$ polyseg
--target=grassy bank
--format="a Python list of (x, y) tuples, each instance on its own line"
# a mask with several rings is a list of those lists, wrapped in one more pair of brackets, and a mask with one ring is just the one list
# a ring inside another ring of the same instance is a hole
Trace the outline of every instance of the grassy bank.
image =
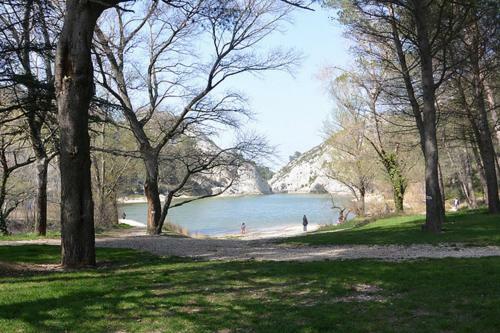
[[(196, 262), (185, 260), (161, 258), (129, 250), (99, 249), (100, 268), (78, 272), (64, 272), (44, 271), (44, 266), (32, 265), (58, 263), (59, 249), (53, 246), (32, 246), (0, 247), (0, 261), (4, 262), (0, 271), (0, 331), (7, 332), (267, 332), (447, 332), (495, 332), (500, 325), (500, 258), (431, 260), (396, 263), (369, 261), (345, 261), (296, 263), (246, 262)], [(5, 262), (26, 263), (17, 266)]]
[(464, 243), (470, 245), (500, 245), (500, 215), (489, 215), (483, 210), (474, 210), (447, 214), (442, 234), (425, 233), (421, 231), (421, 226), (425, 220), (424, 216), (418, 215), (384, 218), (365, 224), (358, 221), (350, 221), (343, 225), (325, 227), (308, 235), (288, 238), (283, 242), (298, 244), (318, 245), (351, 244), (425, 244), (452, 243)]
[(58, 231), (47, 231), (47, 235), (45, 236), (39, 236), (37, 233), (33, 232), (22, 233), (18, 233), (7, 235), (0, 234), (0, 241), (10, 241), (27, 240), (46, 239), (55, 238), (59, 238), (60, 236), (60, 232)]
[[(24, 233), (17, 233), (8, 235), (4, 235), (0, 234), (0, 241), (16, 241), (27, 240), (50, 239), (57, 239), (61, 237), (60, 231), (55, 231), (51, 230), (47, 232), (46, 236), (40, 236), (36, 233), (32, 232)], [(95, 229), (96, 236), (107, 236), (108, 232), (118, 230), (123, 230), (130, 229), (134, 228), (125, 224), (117, 224), (105, 228), (98, 226)]]

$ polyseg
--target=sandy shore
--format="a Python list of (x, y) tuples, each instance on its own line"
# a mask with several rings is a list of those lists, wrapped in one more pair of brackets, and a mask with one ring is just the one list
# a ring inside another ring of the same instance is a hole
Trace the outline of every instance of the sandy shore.
[[(273, 238), (287, 237), (305, 234), (308, 232), (316, 231), (320, 226), (319, 224), (309, 224), (306, 232), (303, 231), (303, 225), (292, 225), (282, 226), (253, 230), (247, 228), (247, 232), (244, 234), (221, 234), (212, 236), (208, 235), (198, 234), (193, 235), (194, 238), (203, 238), (226, 239), (230, 239), (253, 240)], [(129, 219), (119, 219), (119, 223), (135, 227), (143, 228), (147, 225), (137, 221)]]
[(246, 234), (226, 234), (213, 236), (210, 238), (225, 239), (232, 238), (244, 240), (252, 240), (272, 238), (288, 237), (293, 236), (304, 234), (308, 232), (316, 231), (320, 226), (319, 224), (309, 224), (306, 232), (303, 231), (303, 225), (291, 225), (275, 227), (254, 230), (247, 228)]
[(125, 224), (130, 226), (142, 228), (146, 228), (146, 225), (137, 221), (129, 219), (120, 219), (118, 220), (119, 224)]
[[(126, 204), (143, 203), (147, 203), (146, 197), (142, 196), (143, 197), (133, 197), (135, 198), (124, 197), (118, 198), (117, 201), (120, 204)], [(164, 202), (165, 201), (165, 197), (164, 195), (160, 195), (160, 201)]]

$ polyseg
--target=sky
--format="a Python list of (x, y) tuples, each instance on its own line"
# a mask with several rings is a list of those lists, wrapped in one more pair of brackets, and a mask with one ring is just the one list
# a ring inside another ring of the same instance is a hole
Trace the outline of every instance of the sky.
[(343, 37), (340, 25), (331, 18), (333, 12), (317, 7), (314, 12), (302, 10), (296, 11), (293, 16), (293, 23), (287, 26), (286, 32), (277, 32), (264, 42), (265, 47), (281, 46), (285, 48), (293, 48), (302, 54), (303, 59), (299, 65), (293, 72), (293, 76), (285, 72), (267, 72), (257, 77), (249, 74), (241, 76), (230, 83), (249, 98), (250, 108), (255, 115), (254, 120), (247, 124), (247, 128), (253, 130), (266, 137), (269, 143), (277, 148), (277, 155), (272, 162), (264, 163), (276, 170), (288, 163), (288, 156), (292, 155), (295, 151), (304, 152), (321, 143), (324, 139), (322, 131), (324, 123), (334, 104), (329, 97), (324, 84), (318, 77), (322, 68), (329, 66), (347, 67), (350, 63), (349, 46), (349, 41)]

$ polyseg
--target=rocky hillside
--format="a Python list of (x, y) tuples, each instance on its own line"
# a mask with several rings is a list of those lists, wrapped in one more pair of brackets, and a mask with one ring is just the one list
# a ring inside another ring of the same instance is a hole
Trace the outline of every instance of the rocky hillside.
[[(257, 194), (270, 194), (272, 193), (270, 185), (268, 183), (260, 173), (257, 167), (252, 163), (249, 162), (242, 165), (238, 170), (238, 176), (230, 188), (223, 193), (222, 196)], [(216, 193), (221, 191), (227, 187), (233, 177), (227, 170), (221, 168), (217, 168), (212, 172), (213, 173), (195, 176), (193, 180), (191, 195), (203, 195)], [(220, 149), (213, 141), (206, 139), (197, 143), (198, 147), (203, 150), (210, 151), (217, 151)]]
[[(223, 195), (234, 195), (257, 194), (271, 194), (271, 187), (258, 171), (256, 167), (252, 163), (248, 163), (238, 169), (238, 178), (232, 185)], [(214, 186), (210, 189), (212, 193), (214, 193), (219, 191), (229, 184), (230, 179), (222, 173), (220, 177), (211, 180), (216, 180), (219, 184), (218, 186)]]
[(275, 174), (269, 182), (273, 192), (278, 193), (337, 193), (341, 194), (348, 193), (348, 189), (340, 183), (325, 176), (324, 166), (330, 159), (330, 152), (324, 143), (302, 154), (297, 158), (293, 160)]

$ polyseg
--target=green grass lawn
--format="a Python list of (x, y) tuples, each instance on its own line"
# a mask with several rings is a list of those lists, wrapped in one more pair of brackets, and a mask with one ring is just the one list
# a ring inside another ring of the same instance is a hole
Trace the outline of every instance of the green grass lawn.
[[(60, 238), (60, 231), (47, 231), (47, 236), (40, 236), (36, 233), (32, 232), (7, 235), (0, 234), (0, 241), (13, 241), (30, 240), (45, 239)], [(124, 230), (133, 228), (134, 227), (124, 224), (117, 224), (110, 227), (104, 228), (98, 226), (95, 230), (97, 236), (107, 236), (108, 231), (119, 230)]]
[(52, 238), (59, 238), (60, 236), (60, 232), (58, 231), (47, 231), (47, 235), (45, 236), (39, 236), (37, 233), (33, 232), (25, 233), (21, 233), (9, 235), (4, 235), (0, 234), (0, 241), (8, 241), (29, 240), (43, 239)]
[(357, 221), (352, 221), (340, 226), (329, 226), (304, 236), (286, 238), (283, 242), (299, 244), (319, 245), (336, 244), (415, 244), (462, 243), (473, 245), (500, 245), (500, 215), (489, 215), (483, 210), (474, 210), (448, 214), (441, 234), (426, 233), (421, 231), (421, 226), (425, 220), (424, 216), (419, 215), (384, 218), (364, 225), (356, 225)]
[(100, 268), (74, 272), (37, 271), (25, 265), (23, 271), (4, 263), (10, 262), (39, 264), (57, 263), (59, 259), (59, 248), (54, 246), (26, 245), (0, 248), (0, 292), (0, 332), (355, 332), (497, 332), (500, 325), (500, 258), (423, 260), (395, 263), (368, 260), (295, 263), (289, 262), (200, 262), (170, 258), (161, 258), (130, 250), (98, 249)]

